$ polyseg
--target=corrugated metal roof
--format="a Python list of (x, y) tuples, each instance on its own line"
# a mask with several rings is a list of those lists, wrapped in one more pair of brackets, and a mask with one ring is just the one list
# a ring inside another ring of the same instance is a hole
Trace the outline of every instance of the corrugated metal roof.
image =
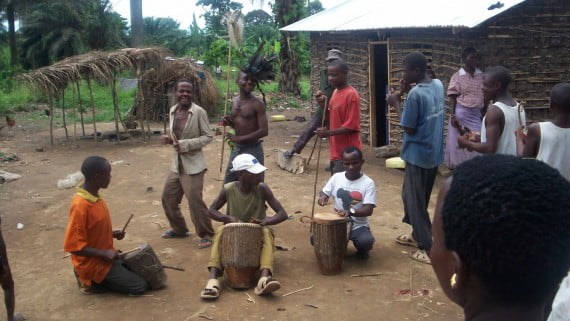
[[(447, 26), (458, 26), (473, 27), (478, 25), (490, 18), (526, 0), (389, 0), (349, 0), (335, 6), (280, 29), (284, 31), (307, 31), (311, 32), (328, 31), (344, 31), (367, 30), (398, 28), (413, 28)], [(499, 2), (504, 5), (500, 8), (488, 10), (489, 7)]]

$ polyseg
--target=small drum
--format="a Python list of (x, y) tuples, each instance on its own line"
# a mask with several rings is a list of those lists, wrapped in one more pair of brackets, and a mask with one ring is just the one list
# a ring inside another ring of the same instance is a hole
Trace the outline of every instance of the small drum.
[(166, 278), (167, 278), (162, 265), (158, 257), (148, 243), (145, 243), (140, 246), (138, 250), (128, 253), (122, 258), (125, 265), (133, 272), (145, 280), (148, 284), (150, 289), (154, 290), (162, 288), (166, 285)]
[(323, 213), (316, 213), (313, 218), (312, 222), (313, 244), (320, 271), (324, 275), (334, 275), (340, 273), (342, 269), (347, 246), (347, 219), (332, 213), (321, 214)]
[(260, 266), (260, 256), (263, 240), (263, 236), (262, 227), (257, 224), (249, 223), (230, 223), (225, 225), (223, 230), (219, 249), (220, 253), (221, 263), (226, 273), (226, 276), (230, 287), (240, 289), (246, 289), (251, 288), (254, 284), (254, 277)]

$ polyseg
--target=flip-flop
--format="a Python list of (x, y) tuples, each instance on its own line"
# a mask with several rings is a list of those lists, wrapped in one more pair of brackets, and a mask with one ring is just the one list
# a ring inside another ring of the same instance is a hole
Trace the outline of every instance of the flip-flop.
[(165, 232), (164, 232), (161, 237), (166, 239), (177, 238), (182, 238), (189, 237), (190, 235), (189, 231), (182, 234), (179, 234), (173, 231), (174, 230), (169, 230)]
[[(219, 280), (217, 279), (209, 279), (205, 288), (201, 293), (201, 298), (206, 300), (210, 300), (217, 299), (220, 295), (221, 285)], [(209, 291), (211, 294), (206, 293)]]
[(397, 237), (396, 240), (397, 243), (402, 245), (415, 247), (417, 248), (419, 247), (417, 242), (412, 236), (407, 234), (404, 234)]
[(430, 264), (431, 266), (431, 261), (427, 253), (423, 250), (418, 250), (411, 253), (410, 254), (410, 258), (417, 261), (427, 264)]
[(276, 280), (271, 277), (260, 277), (260, 278), (256, 287), (254, 291), (256, 295), (266, 295), (271, 293), (280, 289), (281, 285), (279, 281)]
[(212, 240), (204, 238), (203, 238), (199, 241), (198, 246), (198, 248), (201, 249), (207, 248), (211, 246), (212, 244)]

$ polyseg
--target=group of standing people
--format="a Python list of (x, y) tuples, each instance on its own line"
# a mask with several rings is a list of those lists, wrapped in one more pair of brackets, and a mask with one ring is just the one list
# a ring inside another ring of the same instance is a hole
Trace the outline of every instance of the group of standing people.
[[(538, 208), (526, 199), (529, 181), (542, 178), (540, 185), (556, 184), (561, 188), (551, 197), (558, 198), (570, 192), (570, 184), (555, 171), (539, 163), (506, 156), (470, 159), (481, 153), (516, 155), (518, 150), (523, 156), (536, 157), (556, 168), (568, 179), (570, 175), (568, 164), (570, 116), (570, 84), (557, 85), (550, 94), (554, 121), (529, 126), (528, 135), (519, 128), (526, 123), (524, 112), (507, 90), (512, 77), (504, 67), (493, 67), (484, 72), (479, 68), (479, 53), (470, 47), (463, 52), (464, 65), (452, 78), (447, 94), (453, 104), (446, 150), (444, 154), (445, 89), (442, 82), (429, 76), (426, 57), (420, 53), (409, 54), (403, 61), (404, 71), (400, 93), (387, 95), (387, 102), (399, 110), (402, 96), (407, 94), (400, 122), (404, 132), (402, 158), (406, 163), (402, 195), (404, 206), (404, 222), (412, 226), (412, 233), (397, 236), (396, 242), (419, 248), (410, 255), (415, 260), (432, 264), (445, 293), (465, 309), (466, 315), (483, 310), (494, 316), (507, 310), (494, 311), (493, 302), (516, 308), (506, 311), (520, 315), (530, 311), (528, 320), (536, 320), (537, 311), (545, 306), (549, 295), (568, 269), (568, 259), (558, 261), (550, 256), (557, 253), (570, 258), (569, 244), (543, 244), (540, 236), (554, 229), (563, 240), (569, 241), (568, 232), (570, 221), (565, 211), (542, 200), (544, 220), (536, 221)], [(163, 238), (180, 238), (189, 236), (189, 230), (179, 208), (183, 196), (187, 196), (192, 221), (199, 239), (198, 248), (212, 247), (208, 282), (200, 295), (204, 299), (216, 299), (221, 291), (220, 277), (224, 268), (220, 264), (219, 240), (224, 227), (214, 231), (211, 219), (224, 223), (253, 222), (263, 226), (263, 244), (260, 261), (261, 276), (255, 290), (256, 294), (270, 294), (282, 286), (273, 276), (274, 235), (269, 226), (283, 222), (289, 215), (264, 181), (265, 170), (262, 138), (269, 134), (264, 102), (251, 95), (257, 84), (256, 77), (242, 71), (236, 80), (241, 93), (232, 102), (231, 114), (222, 120), (223, 125), (233, 127), (235, 131), (224, 136), (234, 144), (221, 191), (208, 209), (202, 198), (206, 162), (201, 149), (213, 139), (206, 112), (192, 101), (192, 82), (179, 80), (174, 89), (178, 104), (170, 109), (170, 134), (163, 138), (163, 143), (173, 145), (173, 158), (162, 196), (162, 204), (171, 229), (162, 234)], [(325, 87), (330, 86), (330, 91), (319, 91), (316, 95), (320, 108), (289, 154), (299, 153), (313, 135), (329, 139), (331, 177), (319, 194), (319, 205), (324, 206), (333, 196), (335, 212), (351, 221), (350, 234), (359, 258), (367, 259), (374, 243), (368, 220), (377, 204), (375, 182), (362, 172), (364, 160), (360, 138), (360, 98), (357, 91), (347, 82), (349, 69), (338, 50), (330, 50), (327, 62)], [(84, 291), (110, 290), (138, 295), (148, 289), (145, 282), (121, 264), (119, 252), (113, 247), (113, 238), (120, 240), (125, 236), (124, 232), (112, 230), (108, 210), (98, 191), (109, 186), (112, 166), (102, 157), (89, 157), (83, 164), (84, 181), (73, 200), (63, 248), (71, 254), (76, 276)], [(438, 167), (445, 160), (456, 170), (440, 191), (433, 227), (427, 210)], [(487, 251), (517, 246), (510, 240), (501, 243), (505, 235), (518, 236), (523, 244), (541, 244), (528, 249), (529, 258), (517, 248), (504, 255), (510, 260), (501, 266), (503, 258)], [(552, 262), (551, 275), (517, 284), (518, 277), (523, 278), (520, 266), (528, 267), (532, 275), (540, 275), (543, 261)], [(528, 235), (519, 228), (531, 223), (533, 227)], [(277, 213), (270, 217), (265, 215), (267, 204)], [(508, 181), (518, 178), (521, 187)], [(524, 293), (513, 296), (511, 288)], [(480, 189), (493, 191), (481, 196)], [(491, 223), (499, 215), (505, 220)], [(227, 214), (219, 212), (227, 204)], [(487, 102), (493, 103), (486, 111)], [(522, 309), (526, 303), (530, 310)]]

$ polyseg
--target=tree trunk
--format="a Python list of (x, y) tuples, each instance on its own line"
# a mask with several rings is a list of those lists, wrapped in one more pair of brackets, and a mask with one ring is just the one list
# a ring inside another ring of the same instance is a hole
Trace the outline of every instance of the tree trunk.
[(279, 80), (279, 92), (292, 93), (297, 96), (300, 96), (301, 91), (299, 83), (300, 74), (298, 57), (291, 46), (291, 39), (289, 33), (282, 33), (280, 57), (281, 63), (281, 70)]
[(143, 22), (142, 4), (142, 0), (130, 0), (131, 24), (131, 47), (142, 47), (144, 39)]
[(12, 67), (16, 66), (18, 62), (18, 57), (16, 41), (15, 20), (14, 4), (14, 0), (8, 0), (7, 7), (7, 17), (9, 30), (8, 31), (11, 60), (10, 63)]

